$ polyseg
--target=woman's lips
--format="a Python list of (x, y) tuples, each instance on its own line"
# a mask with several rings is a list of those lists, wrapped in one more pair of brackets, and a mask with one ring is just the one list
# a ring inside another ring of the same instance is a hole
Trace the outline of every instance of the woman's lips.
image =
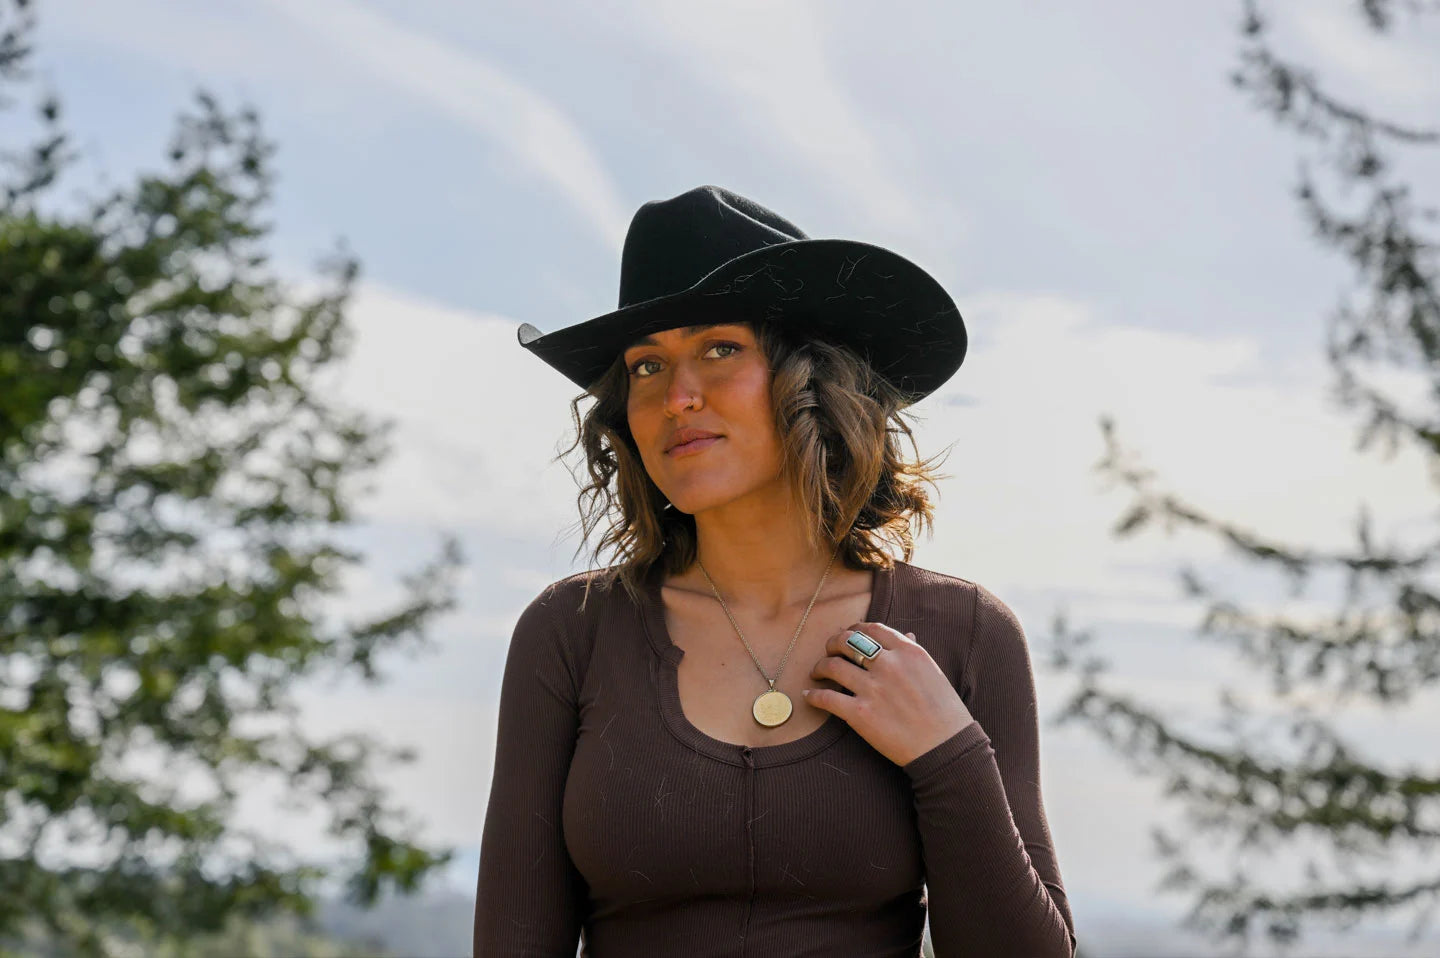
[(681, 457), (693, 454), (704, 450), (724, 438), (722, 435), (697, 439), (673, 447), (667, 451), (667, 456)]

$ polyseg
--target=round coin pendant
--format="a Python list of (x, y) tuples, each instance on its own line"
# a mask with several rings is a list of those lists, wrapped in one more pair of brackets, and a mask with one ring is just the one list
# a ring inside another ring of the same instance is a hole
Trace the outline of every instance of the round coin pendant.
[(791, 716), (793, 708), (791, 699), (784, 693), (773, 688), (762, 693), (755, 699), (752, 709), (755, 720), (762, 725), (769, 727), (775, 727), (785, 722)]

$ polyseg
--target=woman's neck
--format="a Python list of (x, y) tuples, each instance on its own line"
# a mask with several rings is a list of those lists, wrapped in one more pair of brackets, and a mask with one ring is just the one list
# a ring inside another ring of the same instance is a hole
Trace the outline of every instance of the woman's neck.
[(822, 554), (807, 550), (779, 551), (771, 550), (762, 555), (749, 555), (708, 548), (702, 542), (698, 559), (682, 576), (681, 581), (688, 588), (708, 594), (717, 591), (731, 609), (743, 608), (762, 618), (784, 616), (795, 608), (808, 606), (813, 598), (830, 594), (849, 573), (838, 554)]

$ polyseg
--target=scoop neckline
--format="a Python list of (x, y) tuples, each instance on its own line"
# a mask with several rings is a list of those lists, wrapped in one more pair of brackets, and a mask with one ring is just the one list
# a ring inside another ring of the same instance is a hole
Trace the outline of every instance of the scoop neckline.
[[(804, 759), (831, 745), (849, 730), (848, 723), (831, 712), (820, 726), (800, 738), (774, 745), (748, 746), (714, 738), (694, 725), (684, 714), (678, 687), (678, 666), (685, 653), (672, 640), (665, 622), (662, 592), (663, 571), (657, 563), (645, 578), (643, 620), (649, 640), (664, 666), (660, 669), (660, 710), (665, 726), (682, 742), (696, 751), (728, 764), (744, 766), (747, 751), (753, 767), (775, 766)], [(895, 572), (901, 560), (895, 559), (892, 567), (873, 569), (870, 603), (864, 621), (883, 621), (889, 616), (894, 590)]]

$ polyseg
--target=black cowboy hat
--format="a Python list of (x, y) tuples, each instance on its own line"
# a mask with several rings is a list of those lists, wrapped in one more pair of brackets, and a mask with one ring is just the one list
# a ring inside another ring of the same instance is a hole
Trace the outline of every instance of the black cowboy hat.
[(623, 246), (618, 310), (547, 334), (526, 322), (517, 331), (518, 343), (587, 391), (634, 339), (655, 331), (710, 322), (773, 321), (804, 337), (825, 338), (852, 347), (914, 403), (938, 388), (961, 366), (967, 349), (967, 331), (956, 306), (940, 284), (917, 264), (885, 248), (847, 239), (811, 239), (791, 222), (759, 204), (723, 188), (706, 185), (665, 200), (644, 203), (634, 215)]

